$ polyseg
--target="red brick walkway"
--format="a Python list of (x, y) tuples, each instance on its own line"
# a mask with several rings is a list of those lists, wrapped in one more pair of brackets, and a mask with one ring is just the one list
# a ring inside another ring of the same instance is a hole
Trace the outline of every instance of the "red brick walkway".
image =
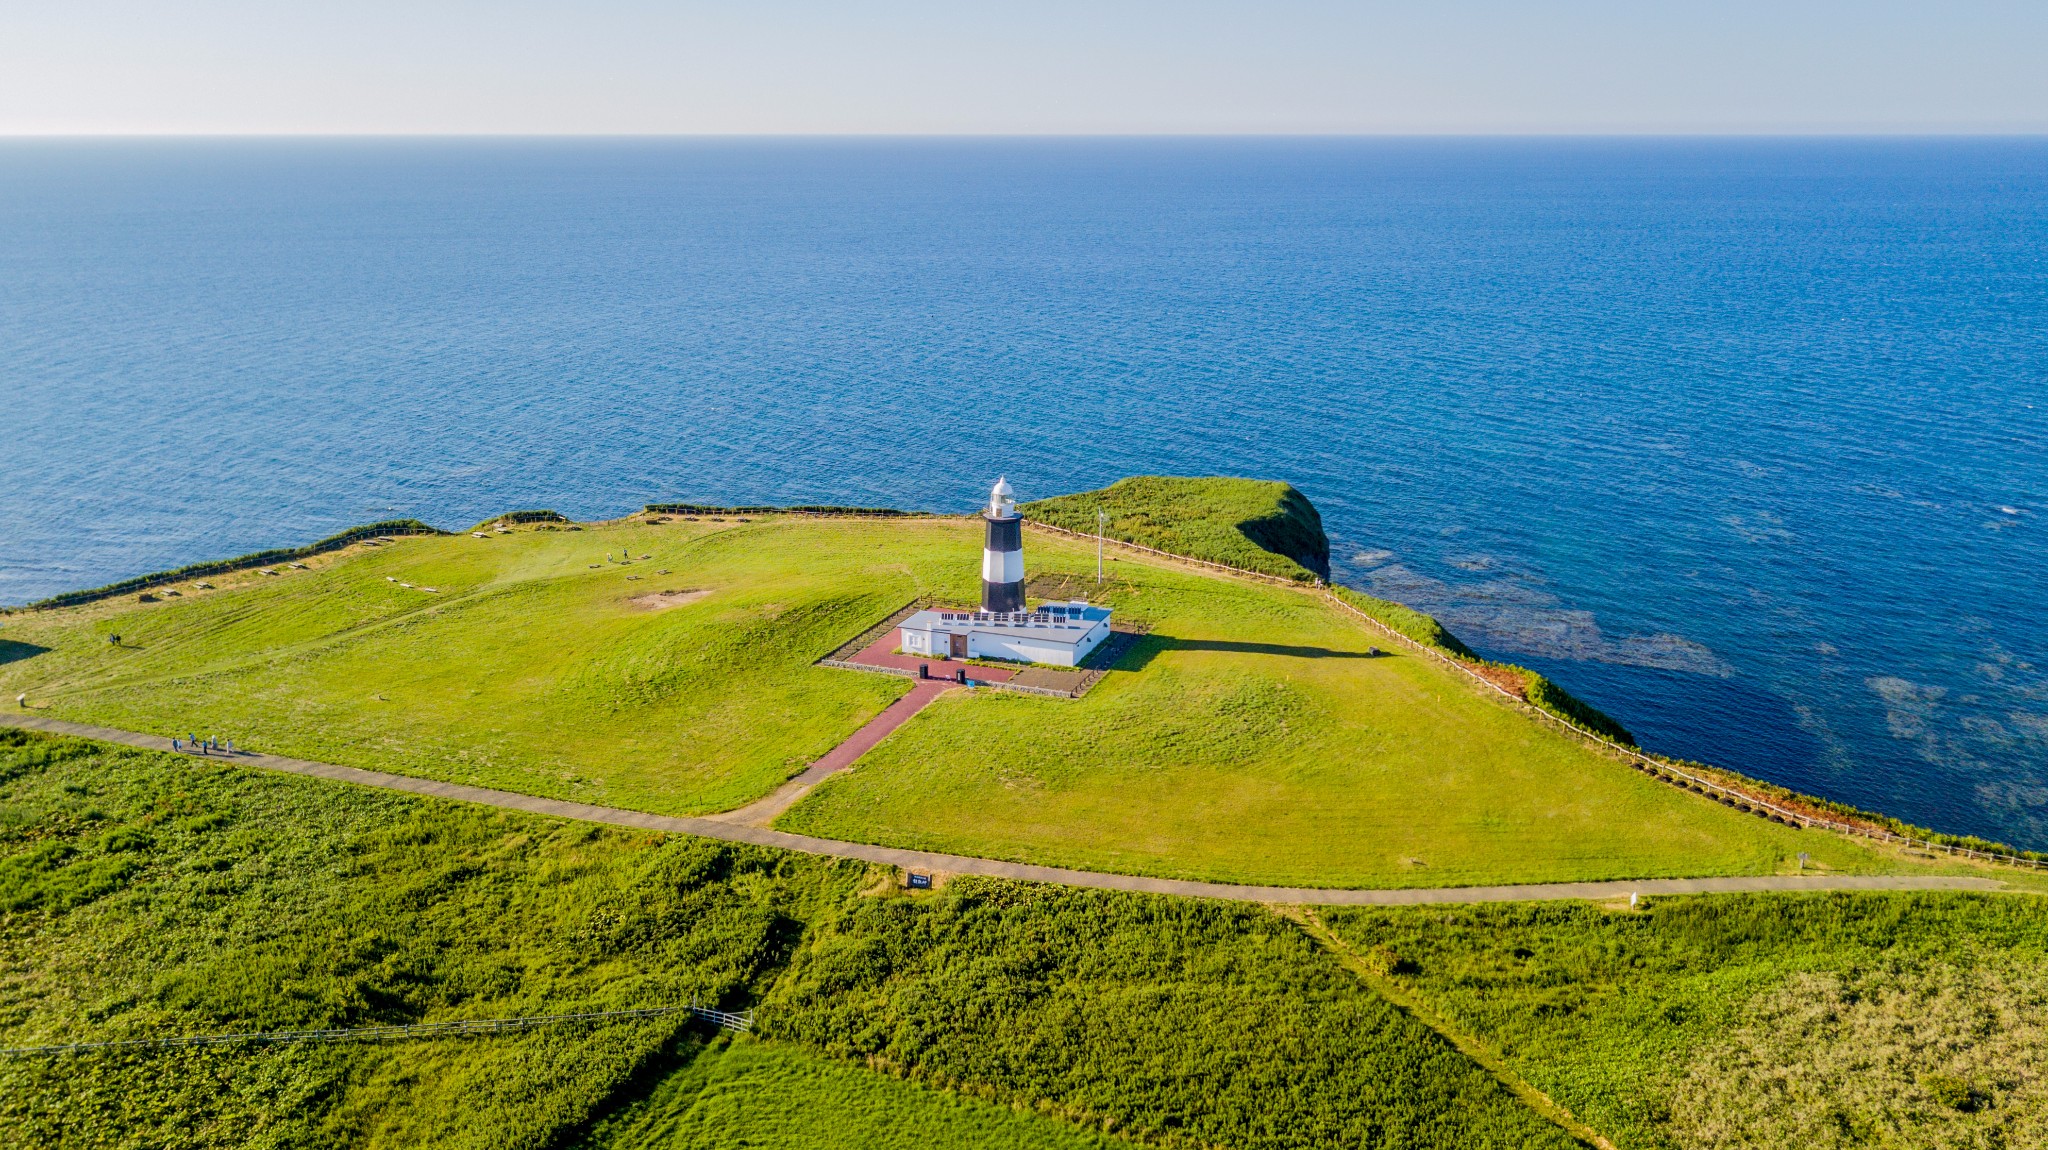
[(950, 679), (955, 670), (965, 668), (970, 679), (982, 682), (1007, 682), (1017, 674), (1016, 670), (993, 667), (968, 665), (963, 662), (924, 657), (895, 654), (900, 638), (900, 631), (893, 631), (845, 661), (872, 666), (897, 668), (915, 673), (920, 664), (929, 665), (932, 677)]
[(955, 670), (964, 669), (972, 682), (1006, 682), (1018, 674), (1016, 670), (969, 665), (954, 661), (895, 654), (901, 632), (893, 630), (845, 662), (916, 672), (921, 663), (930, 668), (931, 679), (914, 680), (914, 688), (802, 772), (761, 800), (740, 808), (709, 817), (715, 820), (757, 826), (766, 826), (823, 780), (847, 768), (938, 695), (958, 685), (951, 677)]

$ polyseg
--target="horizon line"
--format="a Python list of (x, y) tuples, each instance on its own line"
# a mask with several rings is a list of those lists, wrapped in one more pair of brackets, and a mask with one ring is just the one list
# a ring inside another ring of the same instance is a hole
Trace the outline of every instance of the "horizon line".
[(2048, 140), (2048, 127), (2029, 129), (1716, 129), (1524, 130), (1230, 131), (1013, 131), (1009, 132), (871, 131), (360, 131), (0, 131), (0, 142), (82, 140), (666, 140), (1355, 140), (1490, 139), (1494, 140), (1749, 139), (1917, 139)]

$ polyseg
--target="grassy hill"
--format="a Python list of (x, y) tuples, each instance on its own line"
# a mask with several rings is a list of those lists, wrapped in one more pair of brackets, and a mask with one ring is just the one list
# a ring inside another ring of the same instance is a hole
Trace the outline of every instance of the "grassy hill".
[(1020, 513), (1030, 519), (1092, 536), (1098, 529), (1097, 511), (1109, 514), (1103, 533), (1108, 537), (1246, 570), (1304, 582), (1329, 576), (1329, 546), (1318, 512), (1305, 496), (1285, 482), (1216, 477), (1137, 476), (1098, 490), (1020, 504)]
[(500, 812), (158, 753), (0, 730), (0, 1046), (516, 1016), (704, 1002), (758, 1007), (758, 1038), (727, 1044), (676, 1018), (395, 1043), (212, 1047), (0, 1059), (0, 1145), (50, 1147), (551, 1147), (587, 1136), (589, 1146), (906, 1145), (945, 1150), (1019, 1144), (1097, 1150), (1128, 1144), (1285, 1150), (1342, 1143), (1417, 1147), (1563, 1147), (1568, 1142), (1474, 1063), (1371, 992), (1290, 925), (1254, 908), (980, 882), (909, 896), (860, 865)]
[[(915, 595), (971, 603), (978, 591), (978, 522), (948, 518), (861, 520), (761, 515), (644, 517), (572, 530), (541, 521), (501, 534), (420, 537), (352, 546), (287, 566), (157, 590), (160, 601), (115, 600), (7, 618), (3, 634), (25, 655), (0, 665), (0, 699), (26, 691), (40, 713), (167, 735), (198, 731), (275, 753), (674, 815), (731, 809), (762, 795), (842, 740), (907, 689), (904, 680), (816, 667), (814, 661)], [(1083, 587), (1152, 633), (1084, 700), (979, 693), (945, 697), (784, 817), (781, 826), (826, 836), (1134, 873), (1291, 884), (1427, 886), (1657, 876), (1774, 873), (1804, 850), (1821, 866), (1858, 871), (1920, 865), (1852, 841), (1786, 829), (1659, 784), (1518, 713), (1452, 670), (1402, 650), (1367, 653), (1385, 639), (1314, 591), (1221, 576), (1129, 554), (1112, 558), (1113, 579), (1097, 590), (1087, 542), (1034, 532), (1025, 552), (1032, 576)]]
[[(1260, 907), (962, 879), (918, 894), (858, 865), (498, 812), (169, 755), (0, 731), (0, 1045), (561, 1013), (701, 1001), (758, 1008), (757, 1038), (724, 1039), (674, 1017), (423, 1043), (192, 1049), (0, 1060), (0, 1143), (59, 1146), (912, 1147), (1531, 1147), (1578, 1144), (1527, 1100), (1537, 1091), (1620, 1148), (2016, 1147), (2044, 1140), (2048, 915), (2037, 895), (1654, 899), (1641, 914), (1587, 904), (1326, 911), (1336, 943)], [(754, 514), (660, 517), (346, 546), (267, 576), (254, 569), (7, 620), (0, 694), (30, 691), (40, 712), (166, 733), (197, 729), (285, 753), (663, 812), (736, 806), (770, 788), (900, 694), (901, 681), (815, 667), (812, 661), (913, 595), (967, 603), (977, 590), (978, 524), (946, 519), (858, 521)], [(1936, 869), (1853, 840), (1777, 826), (1659, 784), (1520, 713), (1434, 660), (1368, 649), (1383, 640), (1319, 594), (1124, 554), (1095, 595), (1150, 633), (1081, 701), (965, 691), (943, 698), (784, 816), (782, 826), (833, 836), (1129, 872), (1298, 884), (1408, 886), (1787, 871), (1797, 851), (1833, 871)], [(1094, 586), (1088, 543), (1037, 533), (1026, 544), (1033, 577)]]

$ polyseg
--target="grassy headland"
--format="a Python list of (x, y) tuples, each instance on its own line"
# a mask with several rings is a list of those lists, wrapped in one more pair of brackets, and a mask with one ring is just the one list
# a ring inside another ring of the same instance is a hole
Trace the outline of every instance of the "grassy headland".
[[(1142, 476), (1123, 480), (1104, 489), (1022, 504), (1020, 510), (1034, 521), (1085, 534), (1096, 532), (1098, 510), (1109, 516), (1101, 531), (1106, 537), (1246, 571), (1301, 582), (1327, 581), (1329, 546), (1318, 512), (1307, 498), (1287, 483), (1218, 477), (1201, 478)], [(1620, 724), (1537, 673), (1520, 667), (1483, 661), (1434, 618), (1408, 607), (1338, 586), (1332, 593), (1405, 637), (1484, 671), (1536, 706), (1620, 743), (1633, 744), (1633, 736)]]
[[(1385, 640), (1314, 592), (1226, 578), (1125, 554), (1107, 600), (1152, 630), (1097, 687), (1078, 701), (981, 693), (941, 697), (845, 773), (828, 781), (777, 821), (779, 827), (814, 835), (1127, 873), (1308, 886), (1429, 886), (1777, 872), (1805, 850), (1821, 865), (1846, 871), (1891, 868), (1897, 861), (1856, 841), (1774, 825), (1658, 783), (1515, 710), (1453, 669), (1399, 648), (1367, 653)], [(1082, 541), (1034, 535), (1026, 548), (1038, 571), (1092, 571), (1093, 553)]]
[(1098, 532), (1098, 510), (1109, 514), (1103, 532), (1107, 537), (1259, 573), (1302, 582), (1328, 578), (1329, 547), (1318, 512), (1305, 496), (1285, 482), (1216, 477), (1138, 476), (1098, 490), (1020, 504), (1018, 511), (1029, 519), (1089, 535)]
[[(4, 632), (32, 654), (0, 665), (0, 698), (25, 690), (40, 713), (137, 730), (221, 735), (270, 752), (675, 815), (733, 808), (760, 796), (835, 745), (907, 689), (903, 680), (816, 667), (813, 661), (914, 595), (970, 603), (978, 590), (976, 521), (752, 516), (648, 516), (573, 530), (542, 520), (506, 533), (412, 538), (326, 553), (272, 576), (250, 570), (160, 602), (111, 601), (10, 617)], [(944, 698), (783, 818), (782, 826), (818, 835), (1123, 872), (1320, 886), (1465, 884), (1777, 872), (1803, 850), (1836, 870), (1891, 869), (1899, 861), (1857, 842), (1782, 828), (1658, 784), (1513, 710), (1456, 671), (1401, 648), (1367, 654), (1383, 638), (1312, 590), (1246, 580), (1125, 553), (1097, 597), (1153, 631), (1082, 701), (981, 694)], [(1093, 551), (1085, 541), (1033, 532), (1026, 556), (1033, 577), (1093, 589)], [(1288, 504), (1285, 485), (1246, 483), (1232, 516)], [(1200, 480), (1199, 493), (1228, 492), (1228, 480)]]

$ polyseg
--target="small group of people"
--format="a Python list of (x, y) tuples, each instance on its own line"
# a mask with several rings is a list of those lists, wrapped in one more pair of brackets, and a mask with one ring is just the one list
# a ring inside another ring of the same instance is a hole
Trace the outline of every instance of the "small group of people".
[(235, 754), (233, 740), (220, 741), (210, 736), (203, 740), (193, 734), (185, 741), (173, 736), (172, 743), (172, 750), (200, 754)]

